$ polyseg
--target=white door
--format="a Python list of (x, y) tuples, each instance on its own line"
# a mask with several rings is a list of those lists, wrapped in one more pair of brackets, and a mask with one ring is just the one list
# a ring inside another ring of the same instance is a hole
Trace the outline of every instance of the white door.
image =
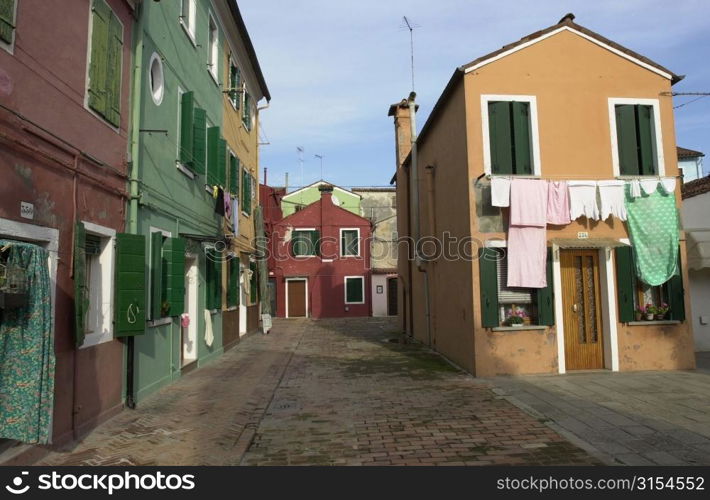
[(198, 274), (197, 259), (193, 256), (187, 256), (185, 267), (185, 301), (187, 312), (189, 316), (189, 327), (182, 327), (182, 349), (183, 353), (182, 360), (182, 367), (197, 360), (198, 305), (197, 301), (198, 295)]
[(247, 333), (247, 305), (248, 295), (247, 291), (248, 287), (244, 275), (244, 266), (240, 261), (239, 286), (239, 334), (241, 336)]

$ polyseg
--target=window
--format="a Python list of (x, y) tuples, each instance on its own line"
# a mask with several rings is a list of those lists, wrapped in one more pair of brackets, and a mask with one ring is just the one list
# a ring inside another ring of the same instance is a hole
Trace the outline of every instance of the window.
[(340, 229), (340, 236), (341, 243), (340, 248), (340, 255), (344, 257), (355, 256), (360, 256), (360, 230), (356, 228), (354, 229)]
[(512, 322), (508, 319), (513, 316), (522, 316), (524, 324), (549, 326), (554, 324), (554, 313), (552, 263), (552, 256), (549, 248), (547, 258), (547, 288), (531, 289), (512, 287), (507, 287), (507, 256), (504, 248), (483, 248), (479, 254), (479, 263), (481, 302), (481, 318), (483, 327), (491, 328), (507, 326)]
[(644, 99), (642, 103), (618, 103), (617, 100), (612, 100), (613, 110), (613, 120), (615, 124), (615, 141), (616, 147), (614, 159), (615, 168), (617, 175), (637, 176), (642, 175), (659, 175), (659, 158), (656, 125), (656, 118), (657, 109), (654, 103), (646, 104)]
[(150, 245), (150, 268), (151, 284), (150, 288), (151, 306), (151, 319), (155, 321), (164, 318), (178, 316), (184, 312), (185, 306), (184, 298), (185, 294), (185, 240), (178, 238), (171, 238), (169, 233), (152, 229)]
[(229, 98), (232, 105), (235, 109), (239, 109), (241, 104), (242, 86), (242, 81), (241, 72), (234, 62), (230, 58), (229, 89)]
[(223, 188), (227, 187), (227, 144), (225, 139), (221, 135), (221, 127), (211, 127), (207, 129), (207, 169), (206, 176), (208, 184), (222, 186)]
[(208, 68), (210, 73), (217, 83), (218, 65), (218, 51), (219, 47), (218, 34), (218, 28), (211, 14), (209, 15), (208, 37)]
[(537, 129), (536, 97), (531, 96), (484, 95), (481, 98), (482, 108), (484, 149), (483, 147), (485, 173), (497, 175), (540, 175), (539, 143)]
[(237, 196), (239, 192), (239, 159), (234, 153), (230, 151), (229, 160), (229, 192), (235, 196)]
[(246, 168), (242, 168), (242, 198), (241, 207), (243, 212), (247, 215), (251, 215), (252, 211), (252, 198), (253, 194), (252, 189), (252, 177)]
[(320, 255), (320, 234), (318, 230), (312, 229), (294, 229), (292, 236), (292, 255), (295, 257), (308, 257)]
[(344, 281), (345, 287), (345, 304), (365, 304), (365, 291), (364, 284), (365, 282), (364, 277), (358, 276), (347, 276)]
[(120, 117), (123, 41), (123, 26), (106, 2), (102, 0), (94, 0), (92, 10), (91, 41), (88, 89), (88, 106), (115, 127), (120, 126)]
[(240, 262), (238, 256), (235, 255), (228, 259), (228, 277), (227, 300), (227, 307), (232, 308), (238, 306), (240, 302), (239, 283)]
[(182, 0), (180, 21), (194, 46), (195, 43), (196, 35), (195, 29), (196, 25), (196, 5), (195, 0)]
[(153, 53), (151, 57), (149, 68), (149, 81), (152, 100), (158, 107), (162, 102), (164, 94), (164, 77), (162, 59), (157, 53)]
[(15, 21), (17, 0), (0, 0), (0, 40), (6, 45), (11, 47), (14, 43), (15, 29)]
[(206, 308), (211, 311), (216, 310), (221, 310), (222, 306), (222, 253), (214, 248), (208, 248), (206, 251), (206, 258), (205, 262), (206, 270)]
[(244, 94), (244, 100), (242, 112), (242, 120), (245, 127), (247, 131), (251, 131), (253, 124), (253, 109), (252, 111), (253, 104), (251, 95), (245, 91)]

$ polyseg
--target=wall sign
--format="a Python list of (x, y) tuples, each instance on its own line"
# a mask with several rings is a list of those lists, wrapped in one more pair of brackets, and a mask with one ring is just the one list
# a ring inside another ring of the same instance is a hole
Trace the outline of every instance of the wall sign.
[(381, 285), (377, 285), (376, 289), (376, 293), (378, 294), (382, 294), (383, 292), (383, 286)]
[(577, 234), (577, 238), (580, 239), (588, 239), (589, 237), (589, 233), (587, 232), (578, 232)]
[(21, 202), (20, 213), (20, 217), (32, 220), (34, 217), (34, 207), (33, 203)]

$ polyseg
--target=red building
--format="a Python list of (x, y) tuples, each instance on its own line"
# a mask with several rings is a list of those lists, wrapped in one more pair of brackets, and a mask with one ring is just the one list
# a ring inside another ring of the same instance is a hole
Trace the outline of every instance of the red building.
[(369, 316), (371, 312), (370, 279), (370, 252), (371, 222), (332, 203), (332, 186), (322, 186), (320, 200), (273, 224), (270, 242), (269, 274), (275, 290), (276, 317), (311, 317), (316, 318)]
[[(17, 321), (18, 311), (0, 310), (0, 333), (21, 329), (34, 335), (21, 352), (42, 353), (35, 364), (25, 363), (15, 369), (17, 351), (5, 349), (0, 358), (0, 393), (7, 394), (7, 387), (29, 387), (38, 380), (43, 381), (31, 395), (11, 401), (4, 400), (0, 420), (0, 463), (15, 452), (11, 449), (20, 442), (62, 445), (82, 435), (123, 408), (123, 342), (114, 337), (113, 284), (116, 235), (124, 231), (128, 181), (126, 159), (133, 63), (131, 55), (134, 2), (126, 0), (82, 0), (67, 2), (26, 0), (4, 2), (0, 30), (0, 191), (0, 244), (0, 264), (7, 264), (14, 249), (31, 250), (47, 262), (46, 270), (37, 265), (32, 272), (42, 273), (42, 281), (26, 280), (30, 295), (29, 304), (19, 308), (24, 311), (41, 301), (46, 312), (35, 317), (29, 330)], [(81, 314), (75, 313), (76, 290), (83, 290)], [(11, 405), (13, 414), (5, 411)]]

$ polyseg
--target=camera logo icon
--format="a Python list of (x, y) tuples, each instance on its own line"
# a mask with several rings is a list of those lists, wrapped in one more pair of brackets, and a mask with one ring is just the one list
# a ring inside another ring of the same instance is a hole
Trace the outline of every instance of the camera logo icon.
[(29, 475), (29, 471), (22, 471), (20, 476), (15, 477), (12, 481), (12, 485), (6, 485), (6, 490), (11, 493), (17, 495), (26, 493), (30, 489), (29, 485), (22, 486), (23, 482), (23, 476)]

